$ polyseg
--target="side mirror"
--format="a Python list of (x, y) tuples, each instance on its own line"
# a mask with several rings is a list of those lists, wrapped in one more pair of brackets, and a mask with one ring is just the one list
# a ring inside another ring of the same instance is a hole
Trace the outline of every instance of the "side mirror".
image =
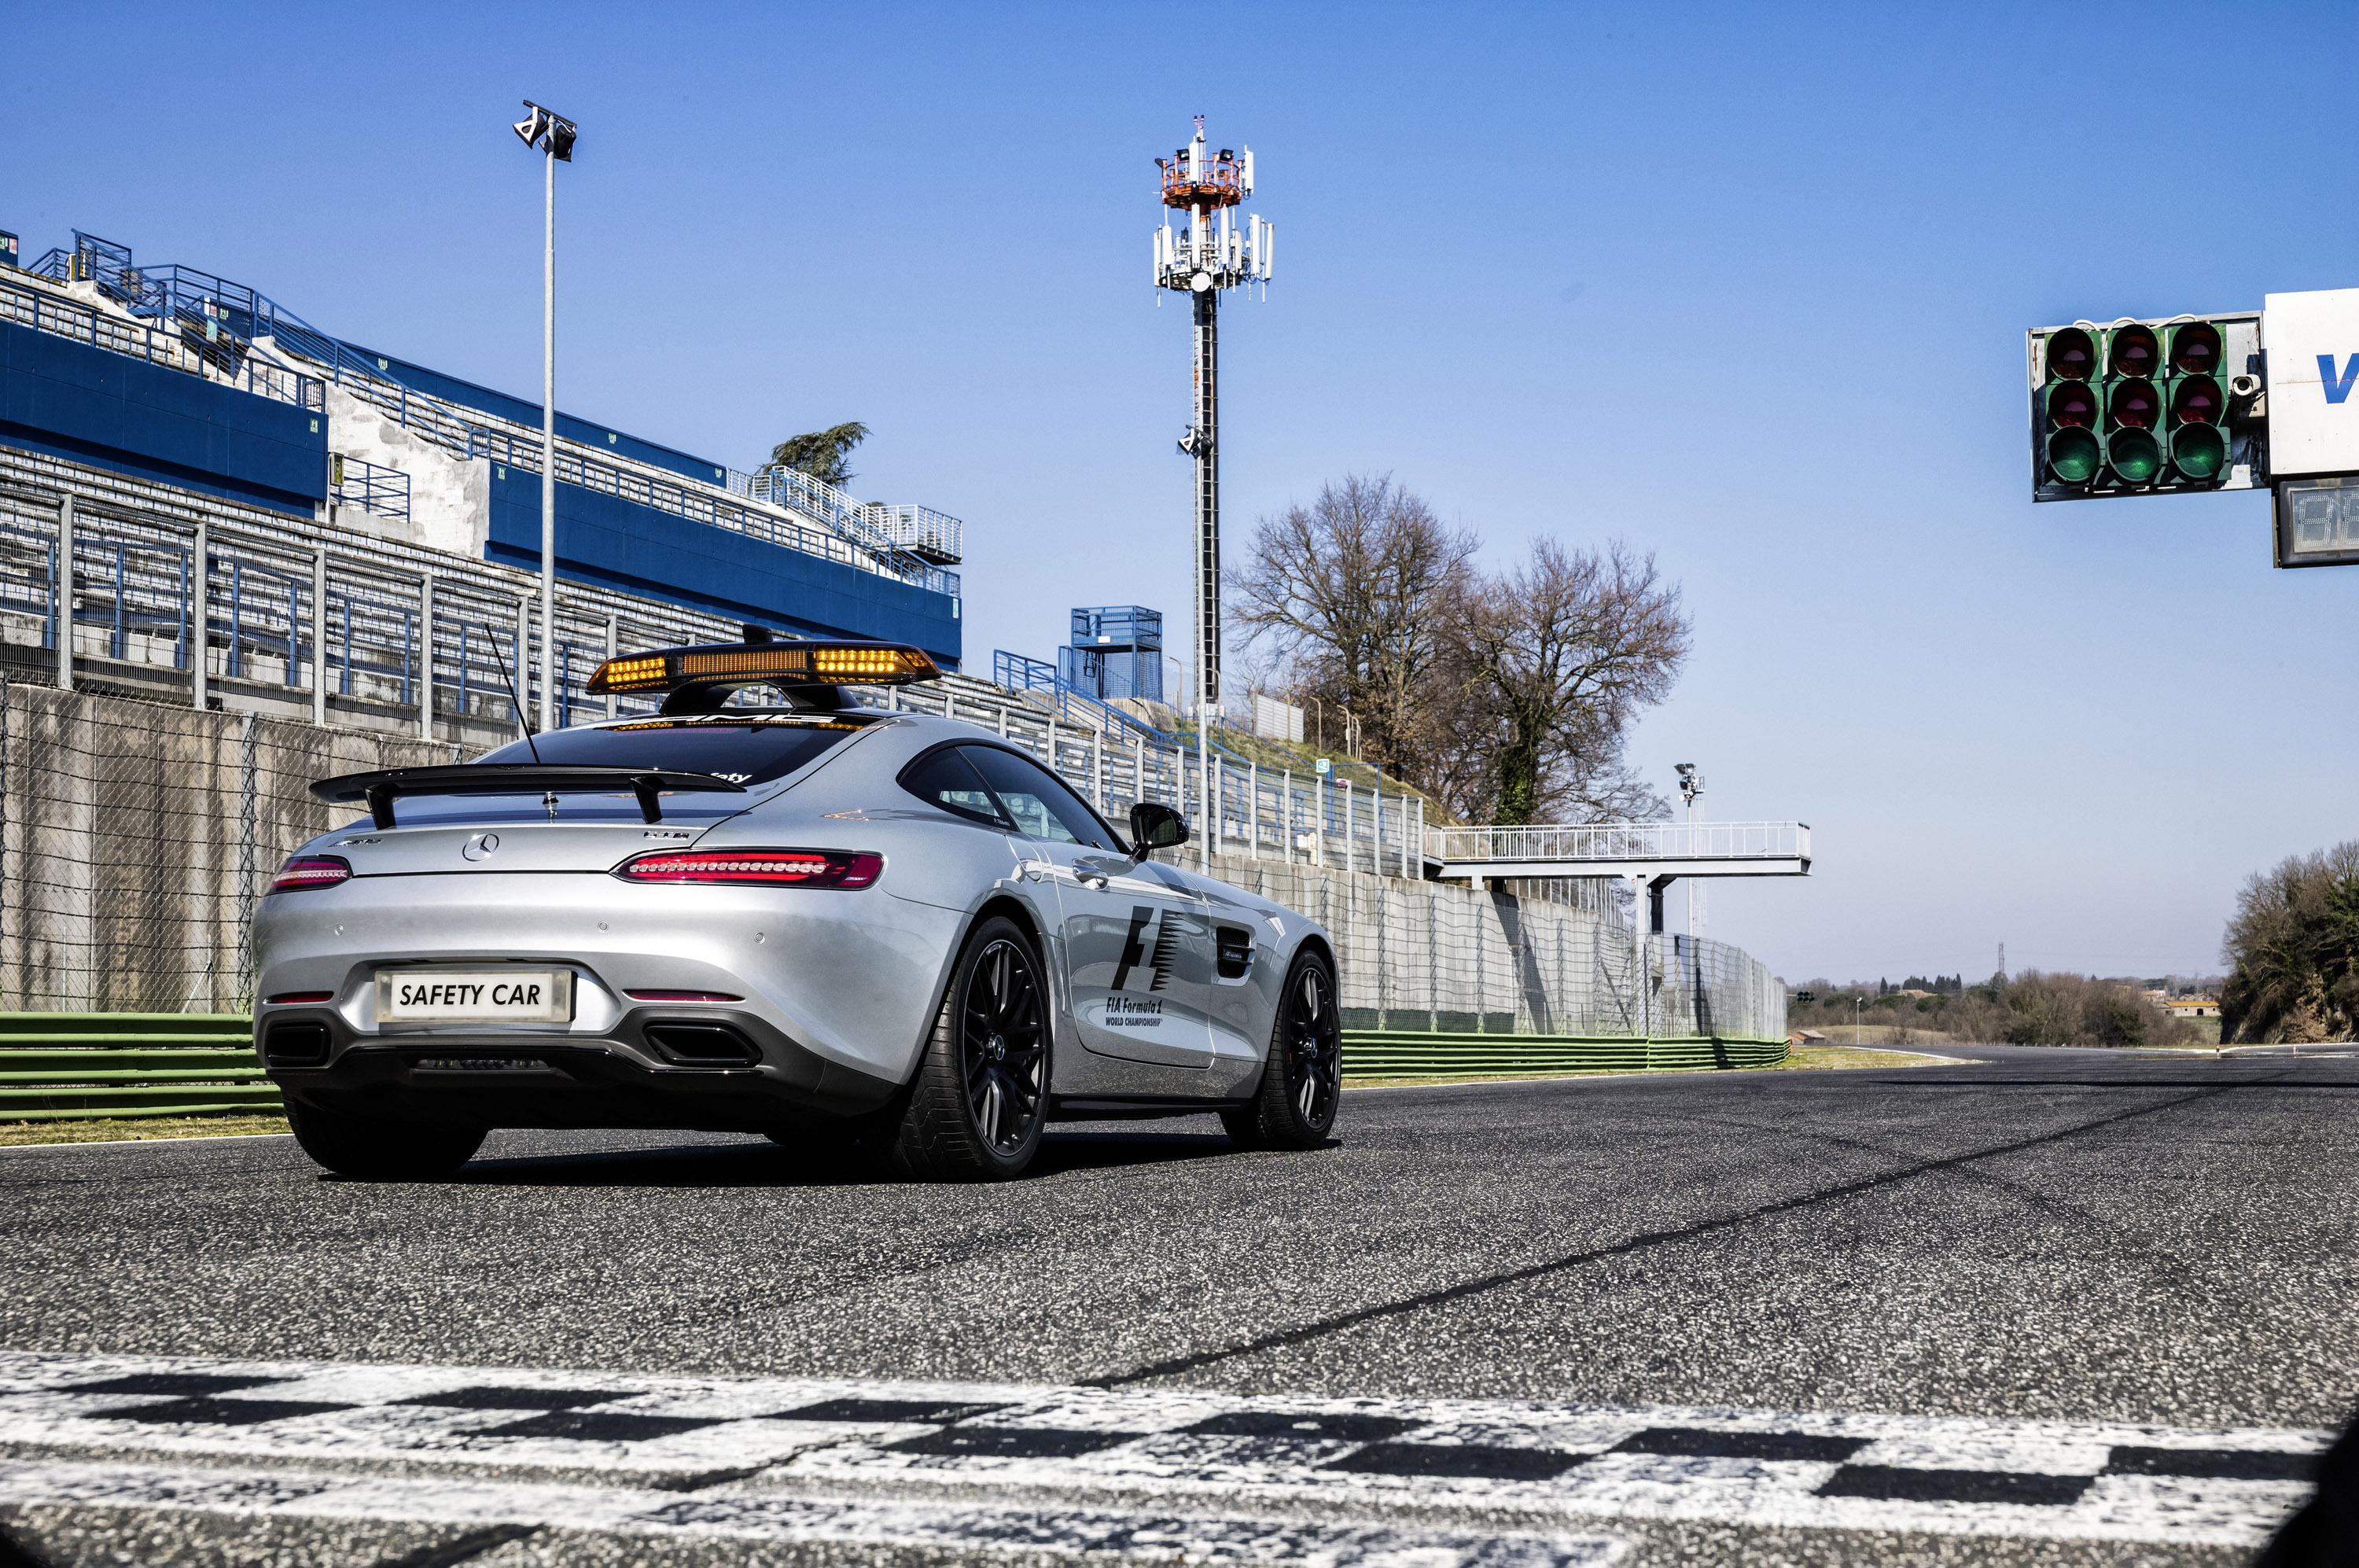
[(1153, 850), (1175, 847), (1189, 842), (1190, 831), (1186, 819), (1174, 807), (1156, 802), (1137, 802), (1130, 809), (1129, 821), (1134, 859), (1143, 859)]

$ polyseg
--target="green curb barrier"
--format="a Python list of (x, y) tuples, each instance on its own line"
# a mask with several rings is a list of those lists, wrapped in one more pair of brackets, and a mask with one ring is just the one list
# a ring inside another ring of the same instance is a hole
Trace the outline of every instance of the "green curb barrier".
[(1504, 1035), (1346, 1029), (1342, 1035), (1342, 1063), (1345, 1077), (1517, 1077), (1542, 1074), (1653, 1071), (1706, 1071), (1777, 1066), (1788, 1059), (1787, 1041), (1696, 1038), (1658, 1038)]
[(280, 1092), (266, 1077), (251, 1048), (252, 1019), (245, 1015), (92, 1013), (0, 1013), (0, 1122), (258, 1115), (282, 1109)]

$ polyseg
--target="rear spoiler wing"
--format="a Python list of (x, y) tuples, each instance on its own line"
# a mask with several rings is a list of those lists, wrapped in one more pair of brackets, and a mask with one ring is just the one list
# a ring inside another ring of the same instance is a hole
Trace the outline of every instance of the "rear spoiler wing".
[(745, 793), (744, 785), (707, 773), (602, 766), (520, 763), (404, 768), (335, 777), (314, 783), (310, 790), (316, 799), (332, 803), (366, 800), (375, 827), (387, 830), (397, 825), (393, 801), (403, 795), (501, 795), (541, 792), (551, 800), (560, 792), (634, 793), (645, 822), (659, 822), (661, 792)]

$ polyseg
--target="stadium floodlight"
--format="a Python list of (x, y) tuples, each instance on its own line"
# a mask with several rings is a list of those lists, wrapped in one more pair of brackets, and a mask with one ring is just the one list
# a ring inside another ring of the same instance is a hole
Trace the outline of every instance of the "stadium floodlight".
[(545, 151), (558, 161), (571, 161), (572, 149), (578, 132), (574, 123), (527, 100), (523, 103), (529, 112), (525, 120), (516, 123), (513, 128), (527, 147)]
[[(552, 729), (557, 713), (554, 608), (555, 507), (554, 448), (554, 166), (557, 161), (570, 161), (578, 132), (574, 123), (526, 99), (527, 117), (511, 127), (528, 148), (545, 153), (544, 341), (544, 426), (541, 462), (541, 529), (540, 640), (542, 672), (539, 729)], [(519, 649), (518, 681), (530, 679), (527, 651)]]

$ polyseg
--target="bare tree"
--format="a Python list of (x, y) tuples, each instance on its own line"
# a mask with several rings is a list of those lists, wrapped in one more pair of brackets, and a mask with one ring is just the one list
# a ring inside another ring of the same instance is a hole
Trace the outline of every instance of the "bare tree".
[(1319, 702), (1338, 735), (1350, 720), (1357, 720), (1364, 757), (1406, 778), (1417, 774), (1435, 721), (1431, 703), (1422, 701), (1447, 648), (1442, 630), (1471, 580), (1469, 559), (1480, 544), (1473, 533), (1444, 525), (1423, 500), (1385, 476), (1352, 475), (1325, 485), (1309, 506), (1298, 505), (1257, 523), (1245, 561), (1228, 574), (1234, 620), (1248, 629), (1248, 641), (1268, 638), (1299, 692)]
[(1667, 803), (1631, 771), (1622, 756), (1626, 729), (1641, 711), (1666, 699), (1689, 650), (1690, 626), (1676, 585), (1662, 583), (1652, 555), (1636, 556), (1618, 540), (1601, 552), (1570, 550), (1546, 539), (1536, 541), (1527, 563), (1458, 599), (1450, 638), (1468, 697), (1467, 712), (1487, 717), (1491, 779), (1487, 820), (1506, 824), (1542, 820), (1640, 820), (1667, 811)]

